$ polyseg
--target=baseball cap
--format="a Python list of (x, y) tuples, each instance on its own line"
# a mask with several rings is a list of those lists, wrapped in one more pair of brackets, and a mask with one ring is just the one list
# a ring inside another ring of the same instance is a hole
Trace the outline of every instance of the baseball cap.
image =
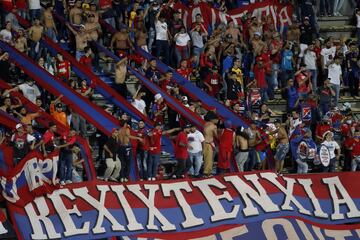
[(157, 101), (162, 98), (162, 95), (159, 93), (157, 93), (154, 97), (155, 101)]
[(254, 35), (261, 36), (261, 33), (259, 32), (255, 32)]
[(16, 128), (15, 126), (16, 130), (24, 126), (20, 123), (16, 124)]
[(188, 101), (188, 100), (187, 96), (183, 96), (182, 99), (182, 101)]
[(56, 108), (62, 108), (63, 107), (62, 103), (58, 103), (57, 105), (56, 103)]

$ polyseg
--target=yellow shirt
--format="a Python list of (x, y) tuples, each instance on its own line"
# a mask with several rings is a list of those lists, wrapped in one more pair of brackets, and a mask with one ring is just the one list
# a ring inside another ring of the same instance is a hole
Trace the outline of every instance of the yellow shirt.
[(237, 75), (237, 80), (241, 85), (242, 86), (243, 86), (243, 82), (242, 71), (240, 68), (234, 69), (236, 68), (232, 68), (231, 71), (236, 73)]
[(130, 13), (129, 20), (129, 27), (131, 28), (133, 24), (133, 22), (136, 16), (137, 15), (135, 11), (131, 11)]

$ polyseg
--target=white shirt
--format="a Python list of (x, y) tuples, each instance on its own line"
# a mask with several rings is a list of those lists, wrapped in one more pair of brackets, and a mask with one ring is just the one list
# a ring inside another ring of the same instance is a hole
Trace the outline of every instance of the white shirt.
[(330, 83), (336, 85), (340, 85), (340, 77), (342, 74), (342, 70), (340, 65), (334, 63), (330, 65), (329, 64), (328, 71), (328, 78), (331, 78)]
[(188, 142), (188, 146), (192, 148), (191, 150), (189, 147), (188, 152), (191, 153), (197, 153), (202, 151), (202, 143), (205, 140), (203, 134), (199, 131), (197, 130), (193, 133), (191, 132), (187, 134)]
[(332, 159), (335, 158), (336, 154), (335, 156), (335, 149), (339, 150), (340, 148), (340, 147), (336, 141), (325, 141), (321, 144), (325, 145), (328, 149), (330, 154), (330, 158)]
[(12, 35), (11, 31), (6, 30), (8, 29), (4, 29), (0, 31), (0, 36), (2, 40), (8, 43), (12, 41)]
[(38, 88), (35, 84), (31, 86), (26, 83), (22, 84), (17, 87), (22, 91), (24, 96), (29, 100), (34, 103), (36, 103), (36, 98), (40, 96), (41, 94)]
[(29, 3), (29, 9), (33, 10), (37, 9), (41, 9), (40, 0), (30, 0), (28, 1)]
[(178, 33), (180, 34), (176, 34), (175, 39), (176, 37), (176, 45), (179, 46), (183, 46), (181, 47), (187, 46), (188, 42), (190, 41), (190, 37), (188, 33), (182, 33), (184, 34)]
[(132, 103), (132, 104), (137, 110), (143, 114), (145, 114), (146, 104), (144, 100), (140, 99), (141, 100), (135, 99), (134, 100)]
[(306, 69), (311, 70), (315, 70), (317, 69), (316, 64), (316, 53), (312, 51), (307, 51), (307, 52), (304, 56), (304, 62), (306, 65)]
[(336, 48), (335, 46), (328, 49), (327, 47), (326, 49), (326, 47), (321, 50), (321, 55), (323, 56), (324, 60), (324, 69), (327, 69), (328, 68), (327, 65), (331, 60), (330, 58), (329, 60), (329, 56), (333, 56), (331, 57), (334, 58), (336, 52)]
[[(33, 142), (35, 139), (35, 137), (29, 134), (26, 134), (26, 141), (29, 143)], [(15, 134), (14, 133), (11, 137), (11, 142), (14, 142), (15, 138)]]
[(168, 40), (168, 32), (167, 34), (168, 27), (166, 22), (163, 22), (163, 23), (159, 21), (156, 21), (155, 24), (156, 36), (156, 40)]

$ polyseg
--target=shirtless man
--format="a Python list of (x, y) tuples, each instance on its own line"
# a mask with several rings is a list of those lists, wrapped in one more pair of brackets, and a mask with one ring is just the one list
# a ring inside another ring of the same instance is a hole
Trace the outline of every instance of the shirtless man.
[(135, 30), (135, 37), (136, 45), (141, 48), (147, 52), (150, 52), (148, 51), (147, 42), (148, 34), (143, 22), (144, 21), (139, 21)]
[(82, 2), (80, 1), (76, 1), (74, 7), (70, 9), (69, 14), (70, 23), (78, 26), (79, 25), (82, 23), (82, 19), (83, 11), (81, 7)]
[(30, 43), (29, 50), (30, 48), (30, 54), (29, 52), (30, 57), (36, 60), (37, 62), (38, 58), (40, 58), (42, 50), (42, 48), (40, 42), (41, 39), (44, 32), (44, 28), (41, 24), (40, 26), (40, 20), (38, 19), (34, 19), (34, 25), (31, 26), (29, 30), (29, 39), (31, 40)]
[(248, 161), (249, 155), (249, 151), (248, 136), (245, 131), (241, 131), (241, 129), (238, 129), (236, 132), (235, 144), (239, 151), (235, 157), (239, 171), (242, 172), (244, 171), (244, 164)]
[(260, 32), (256, 32), (255, 31), (254, 36), (251, 41), (251, 45), (252, 45), (254, 50), (253, 51), (255, 56), (256, 56), (260, 55), (263, 50), (263, 48), (264, 48), (266, 44), (261, 40), (261, 34)]
[(285, 129), (281, 124), (280, 120), (276, 119), (274, 122), (276, 129), (277, 134), (276, 136), (277, 144), (276, 154), (274, 155), (276, 172), (281, 173), (283, 169), (284, 161), (285, 158), (289, 150), (289, 140), (288, 135)]
[(79, 59), (85, 54), (84, 52), (84, 48), (88, 46), (89, 35), (87, 31), (85, 31), (85, 26), (80, 24), (79, 31), (76, 31), (71, 25), (67, 23), (66, 25), (69, 29), (75, 36), (76, 46), (76, 58), (79, 62)]
[(87, 20), (87, 21), (84, 26), (85, 26), (85, 30), (88, 34), (88, 40), (91, 41), (98, 41), (99, 37), (102, 33), (102, 31), (101, 27), (99, 23), (95, 21), (95, 15), (93, 14), (89, 14)]
[(127, 30), (125, 26), (122, 26), (119, 32), (115, 33), (112, 38), (111, 41), (110, 45), (110, 49), (114, 49), (115, 54), (116, 53), (120, 51), (120, 52), (129, 53), (129, 48), (134, 49), (133, 43), (131, 41), (128, 34)]
[(219, 120), (218, 119), (215, 113), (211, 112), (209, 112), (206, 117), (207, 117), (207, 121), (204, 126), (204, 139), (205, 139), (203, 148), (204, 160), (204, 169), (203, 173), (204, 177), (210, 177), (212, 176), (213, 162), (215, 143), (214, 142), (214, 138), (217, 138), (217, 124)]
[(45, 11), (43, 13), (43, 22), (45, 29), (45, 34), (55, 42), (57, 42), (57, 38), (56, 37), (58, 34), (54, 20), (53, 15), (52, 17), (53, 6), (50, 4), (49, 3), (46, 7)]
[(11, 98), (7, 96), (5, 95), (8, 95), (8, 91), (5, 91), (3, 95), (4, 96), (6, 96), (4, 99), (3, 104), (0, 108), (0, 110), (4, 111), (5, 112), (10, 113), (14, 110), (12, 109), (20, 108), (18, 107), (22, 106), (22, 103), (20, 99), (16, 97), (15, 99), (17, 100), (18, 104), (12, 104), (11, 102)]
[(125, 98), (126, 98), (127, 94), (127, 86), (125, 82), (126, 78), (127, 70), (127, 65), (128, 61), (127, 57), (125, 57), (120, 60), (120, 61), (116, 63), (115, 74), (115, 85), (114, 87), (117, 92), (122, 96)]
[(131, 162), (130, 156), (131, 150), (130, 139), (132, 139), (137, 140), (141, 142), (144, 140), (142, 138), (136, 137), (131, 135), (130, 131), (130, 127), (127, 122), (127, 120), (121, 119), (121, 121), (122, 127), (119, 129), (117, 138), (118, 138), (119, 147), (119, 151), (118, 153), (121, 164), (120, 178), (120, 182), (127, 182), (129, 177), (130, 169), (130, 160)]
[(258, 144), (262, 142), (261, 136), (259, 130), (258, 132), (257, 127), (255, 123), (253, 121), (250, 125), (250, 128), (248, 128), (248, 132), (247, 133), (249, 137), (249, 161), (247, 162), (244, 170), (247, 171), (251, 171), (256, 167), (257, 161), (257, 153), (255, 149), (255, 148)]

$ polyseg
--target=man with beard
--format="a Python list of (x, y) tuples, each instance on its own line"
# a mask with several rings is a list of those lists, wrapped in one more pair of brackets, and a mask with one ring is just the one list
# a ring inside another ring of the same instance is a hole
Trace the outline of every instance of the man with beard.
[(214, 140), (218, 137), (217, 132), (217, 124), (219, 120), (214, 112), (210, 111), (206, 116), (206, 121), (207, 121), (204, 126), (204, 139), (205, 137), (203, 149), (204, 157), (204, 169), (203, 173), (204, 177), (212, 177), (213, 162), (215, 145)]

